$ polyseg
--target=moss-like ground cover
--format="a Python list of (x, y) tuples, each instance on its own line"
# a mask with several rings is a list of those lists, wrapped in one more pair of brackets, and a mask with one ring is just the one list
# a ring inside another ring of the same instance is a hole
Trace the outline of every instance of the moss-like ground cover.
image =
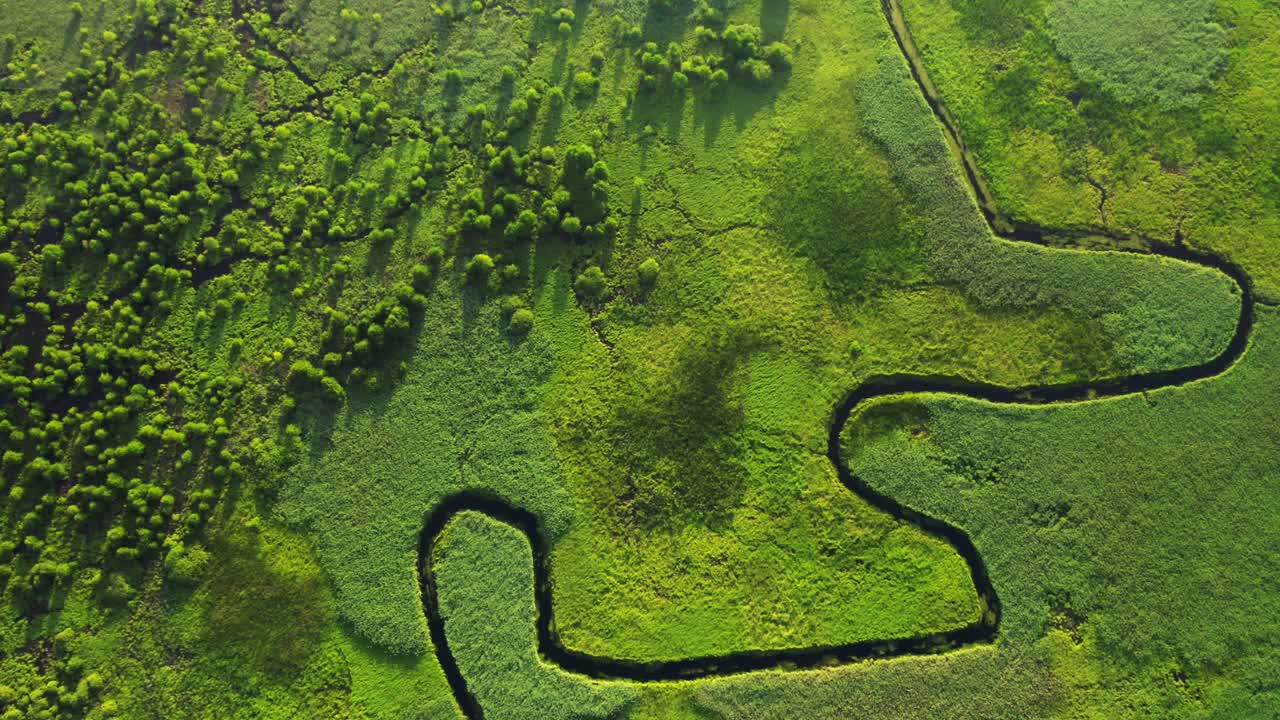
[[(0, 714), (16, 717), (190, 717), (457, 718), (463, 713), (432, 648), (416, 570), (421, 528), (444, 497), (479, 490), (534, 513), (546, 537), (559, 639), (581, 653), (649, 662), (940, 633), (974, 623), (980, 610), (966, 561), (947, 543), (878, 510), (840, 484), (825, 452), (832, 407), (867, 377), (909, 371), (1012, 386), (1088, 381), (1197, 366), (1224, 351), (1242, 304), (1230, 279), (1201, 266), (1151, 256), (1041, 248), (993, 239), (874, 2), (489, 2), (87, 0), (0, 4), (1, 517)], [(682, 683), (594, 683), (561, 672), (535, 655), (528, 548), (515, 529), (475, 515), (459, 516), (437, 543), (441, 613), (452, 620), (450, 646), (488, 716), (771, 717), (847, 716), (1030, 717), (1181, 713), (1266, 711), (1273, 658), (1247, 599), (1227, 590), (1192, 608), (1190, 586), (1247, 574), (1264, 585), (1276, 575), (1215, 543), (1207, 556), (1173, 541), (1206, 529), (1178, 510), (1194, 488), (1103, 507), (1105, 488), (1147, 488), (1197, 473), (1264, 484), (1276, 452), (1266, 432), (1223, 431), (1196, 463), (1174, 451), (1195, 425), (1187, 408), (1159, 423), (1141, 412), (1156, 393), (1079, 408), (977, 413), (989, 430), (959, 443), (967, 401), (927, 397), (904, 437), (898, 420), (848, 426), (887, 428), (848, 454), (877, 486), (971, 533), (1007, 606), (999, 643), (947, 655)], [(1068, 8), (1003, 6), (996, 29), (1026, 22), (1044, 69), (1116, 96), (1100, 126), (1124, 143), (1186, 149), (1185, 128), (1226, 138), (1197, 145), (1197, 165), (1168, 161), (1161, 177), (1221, 177), (1265, 143), (1266, 23), (1144, 3), (1209, 58), (1173, 67), (1153, 97), (1180, 108), (1176, 127), (1151, 141), (1146, 110), (1107, 75), (1116, 44), (1093, 44)], [(1056, 155), (1015, 140), (997, 154), (1001, 126), (973, 111), (938, 44), (967, 4), (931, 14), (916, 0), (906, 6), (928, 64), (1001, 204), (1021, 219), (1083, 226), (1097, 201)], [(1190, 193), (1182, 232), (1190, 243), (1227, 251), (1267, 290), (1272, 263), (1264, 173), (1253, 164), (1231, 193)], [(1184, 195), (1135, 187), (1126, 174), (1101, 204), (1102, 224), (1164, 237), (1184, 218), (1148, 206)], [(1195, 399), (1209, 424), (1251, 417), (1216, 395)], [(1267, 352), (1261, 334), (1242, 368), (1204, 387), (1237, 387)], [(1112, 444), (1066, 468), (1051, 453), (1091, 439)], [(956, 474), (977, 478), (991, 503), (948, 496)], [(1011, 445), (1025, 414), (1054, 418), (1024, 443)], [(1044, 164), (1040, 175), (1002, 176), (1007, 159)], [(1170, 612), (1206, 623), (1198, 630), (1158, 626)], [(1035, 119), (1011, 103), (991, 116), (1015, 124)], [(1132, 519), (1159, 516), (1181, 523), (1158, 531)], [(977, 43), (945, 51), (986, 57)], [(1177, 567), (1183, 587), (1159, 586)]]

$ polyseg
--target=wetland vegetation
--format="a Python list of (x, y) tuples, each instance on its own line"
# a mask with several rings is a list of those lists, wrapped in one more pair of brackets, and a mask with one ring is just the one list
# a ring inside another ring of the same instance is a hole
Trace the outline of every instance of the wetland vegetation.
[(1269, 718), (1279, 714), (1280, 553), (1277, 270), (1280, 266), (1278, 11), (1256, 1), (872, 0), (309, 0), (0, 0), (0, 717), (7, 718), (951, 718)]

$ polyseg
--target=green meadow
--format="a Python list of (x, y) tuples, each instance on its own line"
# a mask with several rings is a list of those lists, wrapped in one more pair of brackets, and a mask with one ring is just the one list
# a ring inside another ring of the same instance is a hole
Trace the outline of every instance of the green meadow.
[[(1266, 718), (1276, 713), (1279, 444), (1271, 385), (1280, 353), (1273, 302), (1279, 249), (1275, 8), (1246, 2), (901, 0), (906, 28), (964, 146), (955, 148), (912, 73), (880, 3), (867, 0), (445, 0), (95, 0), (0, 3), (0, 718), (15, 718), (900, 718)], [(868, 400), (834, 427), (835, 409), (858, 388), (885, 376), (943, 379), (958, 392), (905, 393)], [(589, 675), (555, 663), (556, 652), (646, 669), (703, 663), (685, 679)], [(427, 521), (456, 497), (484, 498), (530, 514), (538, 536), (475, 509), (455, 514), (428, 538)], [(1040, 244), (995, 235), (959, 153), (967, 152), (1000, 217), (1048, 230)], [(871, 490), (968, 538), (987, 578), (953, 540), (841, 482), (845, 469)], [(1215, 267), (1151, 252), (1144, 238), (1223, 259), (1247, 279), (1243, 287)], [(985, 582), (1001, 602), (993, 635), (914, 651), (910, 639), (950, 637), (993, 620)], [(539, 644), (540, 597), (554, 607), (554, 651)], [(1035, 402), (1037, 387), (1084, 387), (1067, 402)], [(969, 398), (962, 388), (1010, 388), (1012, 403)], [(766, 658), (752, 673), (724, 672), (742, 657)], [(786, 657), (834, 649), (798, 670)], [(834, 648), (875, 648), (843, 663)]]

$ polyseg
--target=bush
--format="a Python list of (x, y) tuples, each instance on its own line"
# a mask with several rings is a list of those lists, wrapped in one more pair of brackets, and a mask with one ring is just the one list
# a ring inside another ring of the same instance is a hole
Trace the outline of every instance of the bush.
[(735, 57), (746, 58), (758, 56), (758, 48), (760, 37), (760, 29), (754, 26), (746, 25), (731, 25), (723, 32), (722, 39), (728, 52)]
[(443, 249), (438, 246), (436, 246), (429, 249), (425, 258), (428, 265), (434, 269), (438, 269), (443, 261), (444, 255)]
[(594, 96), (598, 89), (599, 85), (599, 81), (592, 73), (585, 71), (580, 71), (574, 77), (573, 85), (575, 96), (579, 98), (588, 98)]
[(774, 42), (767, 46), (763, 52), (763, 57), (769, 64), (778, 69), (783, 69), (790, 68), (793, 62), (793, 56), (792, 49), (787, 45), (781, 42)]
[(740, 66), (742, 73), (756, 84), (761, 85), (766, 85), (772, 80), (773, 74), (773, 70), (771, 66), (763, 60), (756, 58), (752, 58), (743, 61)]
[(103, 598), (105, 603), (112, 606), (120, 606), (133, 598), (136, 592), (125, 576), (119, 573), (112, 573), (109, 577), (103, 593)]
[(508, 330), (513, 335), (525, 335), (531, 330), (534, 322), (534, 313), (529, 308), (520, 308), (513, 313), (510, 318), (508, 324)]
[(206, 550), (198, 545), (186, 549), (180, 542), (168, 552), (165, 559), (164, 563), (169, 579), (180, 585), (190, 586), (199, 584), (204, 578), (208, 567), (210, 556)]
[(606, 288), (607, 280), (603, 271), (597, 266), (592, 265), (577, 276), (574, 283), (574, 288), (578, 295), (584, 299), (590, 301), (598, 300), (603, 294)]
[(466, 266), (466, 271), (469, 277), (476, 280), (481, 280), (486, 279), (491, 274), (495, 267), (495, 263), (492, 257), (484, 253), (478, 253), (469, 260)]
[(638, 277), (642, 286), (646, 288), (651, 287), (656, 283), (660, 270), (658, 262), (653, 258), (648, 258), (639, 265), (638, 272)]
[(432, 268), (424, 264), (416, 264), (412, 270), (412, 287), (419, 292), (423, 292), (429, 287), (431, 278), (433, 274)]

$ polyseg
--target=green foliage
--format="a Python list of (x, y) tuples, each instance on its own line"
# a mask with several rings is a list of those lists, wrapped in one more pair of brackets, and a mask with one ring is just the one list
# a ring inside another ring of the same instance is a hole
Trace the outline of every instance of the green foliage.
[(493, 258), (486, 254), (482, 253), (478, 253), (467, 262), (466, 269), (468, 275), (473, 279), (481, 281), (487, 278), (494, 269), (495, 265)]
[(1199, 103), (1200, 95), (1224, 64), (1227, 39), (1225, 30), (1212, 20), (1214, 5), (1207, 0), (1145, 0), (1141, 2), (1118, 2), (1114, 0), (1088, 0), (1081, 2), (1055, 2), (1047, 15), (1050, 30), (1060, 52), (1069, 58), (1078, 76), (1087, 81), (1097, 83), (1122, 103), (1152, 100), (1167, 111)]
[(656, 259), (650, 257), (645, 260), (638, 266), (637, 277), (641, 285), (646, 288), (650, 288), (655, 285), (658, 279), (660, 271), (660, 267)]
[(202, 547), (197, 545), (189, 548), (180, 543), (171, 548), (165, 558), (165, 568), (169, 579), (176, 583), (189, 586), (199, 584), (206, 577), (210, 556), (208, 552)]
[(508, 331), (514, 335), (518, 336), (522, 336), (526, 334), (532, 329), (534, 322), (534, 315), (533, 311), (527, 308), (521, 308), (513, 312), (508, 322)]
[(528, 541), (518, 529), (479, 513), (465, 512), (456, 516), (441, 532), (433, 549), (432, 564), (440, 612), (448, 644), (468, 687), (488, 718), (619, 718), (635, 693), (627, 687), (583, 679), (542, 663), (536, 651), (533, 563)]
[[(0, 176), (0, 713), (69, 717), (460, 718), (426, 635), (414, 562), (423, 517), (457, 490), (489, 492), (535, 512), (548, 530), (559, 632), (571, 648), (645, 660), (850, 642), (954, 629), (977, 612), (964, 562), (945, 544), (876, 512), (840, 485), (823, 454), (831, 406), (861, 378), (884, 371), (959, 374), (1013, 384), (1079, 379), (1195, 363), (1215, 351), (1236, 305), (1217, 280), (1173, 262), (1009, 248), (990, 240), (904, 71), (875, 61), (891, 45), (877, 4), (590, 4), (315, 0), (302, 3), (0, 2)], [(1150, 24), (1173, 29), (1154, 53), (1198, 35), (1208, 42), (1159, 68), (1125, 66), (1210, 99), (1168, 114), (1157, 101), (1123, 106), (1083, 69), (1136, 26), (1118, 24), (1109, 37), (1073, 36), (1039, 4), (980, 1), (909, 16), (927, 27), (972, 14), (964, 36), (997, 49), (932, 40), (925, 49), (976, 73), (961, 95), (984, 110), (965, 130), (1005, 154), (986, 164), (1002, 200), (1026, 191), (1030, 215), (1161, 231), (1231, 250), (1262, 278), (1271, 271), (1273, 119), (1272, 9), (1220, 2), (1214, 9), (1231, 42), (1220, 47), (1198, 2)], [(1198, 633), (1157, 635), (1146, 609), (1099, 593), (1083, 626), (1058, 594), (1037, 647), (701, 684), (622, 687), (567, 676), (537, 660), (529, 633), (527, 545), (511, 528), (478, 526), (454, 571), (455, 625), (491, 716), (596, 712), (637, 718), (899, 714), (914, 700), (925, 714), (1033, 716), (1076, 691), (1119, 697), (1117, 678), (1128, 677), (1139, 707), (1174, 685), (1221, 714), (1266, 713), (1268, 657), (1243, 653), (1239, 670)], [(1184, 686), (1171, 662), (1127, 665), (1123, 653), (1088, 640), (1113, 606), (1131, 614), (1134, 636), (1196, 661)], [(1055, 498), (1006, 513), (1050, 529), (1067, 521)], [(996, 463), (955, 461), (956, 473), (997, 477)], [(1103, 716), (1124, 716), (1126, 700), (1088, 702)], [(1170, 608), (1149, 586), (1129, 584), (1134, 597)], [(478, 651), (480, 637), (502, 640), (502, 658)], [(1208, 607), (1234, 622), (1235, 604), (1213, 597)], [(1248, 646), (1236, 629), (1205, 624)]]
[(598, 266), (592, 265), (579, 273), (574, 282), (574, 291), (587, 302), (597, 302), (603, 295), (607, 286), (607, 279), (602, 269)]
[[(1261, 669), (1274, 662), (1276, 597), (1262, 588), (1275, 571), (1271, 560), (1246, 548), (1280, 537), (1275, 496), (1266, 489), (1276, 476), (1268, 437), (1255, 429), (1276, 426), (1273, 377), (1280, 359), (1280, 319), (1272, 309), (1261, 310), (1254, 343), (1242, 362), (1222, 377), (1103, 402), (1037, 407), (998, 405), (944, 395), (915, 398), (926, 422), (855, 441), (856, 428), (846, 438), (856, 449), (853, 469), (877, 488), (969, 530), (1004, 603), (1003, 641), (1015, 649), (1028, 647), (1046, 634), (1055, 639), (1048, 657), (1063, 674), (1081, 662), (1097, 668), (1098, 679), (1075, 690), (1074, 704), (1112, 715), (1121, 706), (1162, 717), (1198, 717), (1203, 708), (1167, 678), (1172, 671), (1194, 679), (1224, 714), (1265, 715), (1279, 707), (1273, 691), (1246, 697), (1262, 688)], [(1144, 689), (1134, 695), (1131, 684), (1136, 676)]]
[(1275, 194), (1280, 128), (1274, 108), (1261, 99), (1280, 93), (1280, 60), (1271, 31), (1280, 20), (1277, 9), (1251, 2), (1011, 3), (906, 0), (905, 14), (928, 69), (1003, 213), (1044, 225), (1082, 227), (1104, 225), (1122, 234), (1141, 234), (1223, 253), (1248, 270), (1263, 295), (1275, 296), (1280, 271), (1273, 238), (1280, 236), (1280, 213), (1274, 203), (1254, 201)]
[(599, 87), (599, 80), (592, 73), (585, 71), (580, 71), (573, 77), (573, 87), (574, 95), (579, 98), (588, 98), (595, 95)]
[[(398, 383), (388, 395), (353, 396), (335, 424), (323, 451), (306, 457), (290, 470), (278, 510), (294, 525), (308, 527), (319, 558), (333, 580), (338, 609), (360, 636), (401, 655), (415, 656), (430, 652), (414, 566), (424, 509), (463, 489), (494, 493), (538, 512), (551, 532), (563, 531), (568, 522), (569, 502), (536, 399), (540, 388), (554, 368), (555, 352), (549, 341), (574, 321), (534, 303), (532, 309), (540, 318), (522, 342), (512, 344), (502, 328), (503, 307), (493, 301), (481, 305), (460, 287), (466, 279), (460, 273), (442, 278)], [(569, 293), (566, 278), (543, 290)], [(511, 304), (511, 318), (522, 305)]]
[[(669, 43), (664, 54), (656, 42), (648, 42), (636, 50), (634, 55), (643, 73), (640, 79), (641, 89), (652, 92), (664, 87), (681, 92), (693, 81), (704, 83), (712, 92), (723, 88), (731, 73), (758, 86), (768, 86), (773, 79), (775, 71), (784, 72), (790, 69), (793, 58), (791, 47), (779, 40), (762, 47), (762, 29), (756, 25), (734, 24), (719, 32), (705, 25), (698, 25), (695, 30), (695, 53), (688, 55), (679, 43)], [(703, 2), (691, 17), (719, 25), (723, 20), (720, 11)]]
[[(937, 276), (960, 286), (978, 305), (998, 311), (1032, 307), (1066, 312), (1079, 326), (1078, 334), (1087, 334), (1089, 324), (1098, 323), (1131, 373), (1195, 365), (1221, 352), (1234, 332), (1240, 300), (1229, 277), (1207, 268), (1157, 257), (1048, 248), (993, 239), (960, 176), (956, 161), (897, 53), (886, 53), (861, 87), (861, 107), (873, 135), (884, 148), (897, 176), (923, 207), (930, 269)], [(1175, 327), (1181, 330), (1176, 338), (1166, 331)]]

